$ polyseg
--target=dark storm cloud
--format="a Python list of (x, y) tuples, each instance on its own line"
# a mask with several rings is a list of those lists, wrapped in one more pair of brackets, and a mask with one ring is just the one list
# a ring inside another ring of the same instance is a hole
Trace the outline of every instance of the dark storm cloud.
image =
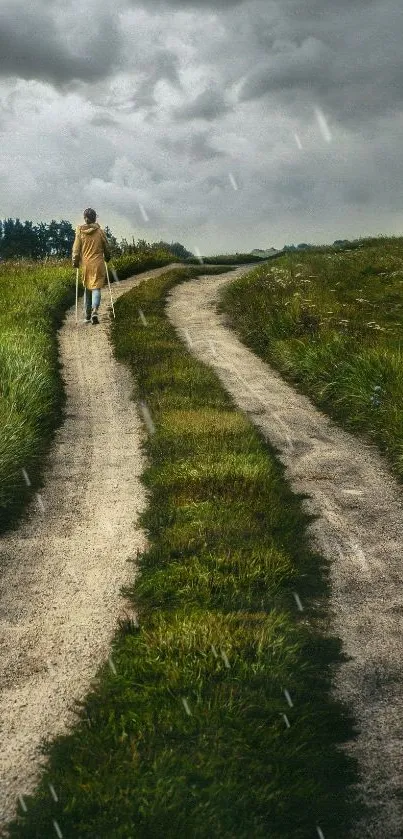
[(144, 58), (136, 57), (135, 68), (136, 73), (145, 74), (147, 77), (145, 83), (150, 91), (159, 80), (164, 79), (170, 82), (174, 85), (180, 86), (180, 81), (178, 69), (178, 59), (176, 55), (169, 50), (160, 48), (155, 51), (149, 52)]
[(214, 176), (210, 176), (204, 179), (204, 185), (207, 190), (220, 189), (224, 189), (227, 185), (227, 180), (224, 176), (220, 175), (216, 175)]
[(161, 146), (181, 157), (185, 157), (190, 158), (190, 161), (196, 161), (200, 162), (219, 157), (225, 157), (224, 152), (213, 148), (208, 142), (208, 135), (203, 132), (196, 132), (188, 138), (182, 138), (177, 140), (173, 140), (166, 138), (162, 138), (160, 142)]
[(134, 5), (141, 5), (147, 8), (147, 10), (157, 7), (168, 7), (179, 11), (190, 9), (197, 11), (202, 11), (206, 9), (210, 11), (216, 9), (225, 11), (241, 5), (249, 0), (149, 0), (141, 2), (138, 0), (128, 0)]
[[(0, 114), (3, 121), (1, 175), (6, 213), (41, 212), (56, 217), (60, 208), (94, 205), (104, 213), (115, 213), (118, 225), (128, 218), (131, 226), (116, 232), (130, 237), (132, 228), (153, 229), (150, 236), (197, 245), (205, 252), (224, 247), (236, 249), (282, 245), (287, 241), (323, 241), (359, 234), (366, 224), (380, 227), (394, 215), (401, 220), (400, 172), (403, 119), (403, 8), (401, 0), (219, 0), (120, 0), (14, 0), (0, 0)], [(52, 90), (41, 84), (16, 82), (15, 77), (51, 82)], [(140, 207), (144, 207), (150, 220), (145, 221)]]
[(191, 102), (174, 110), (174, 117), (179, 120), (203, 119), (209, 121), (211, 121), (232, 109), (226, 103), (224, 97), (220, 91), (215, 89), (207, 89), (200, 94)]
[(60, 86), (75, 80), (94, 82), (109, 75), (117, 62), (120, 45), (120, 36), (112, 19), (101, 12), (94, 17), (90, 33), (85, 33), (85, 41), (81, 39), (81, 54), (70, 51), (66, 44), (66, 34), (59, 29), (47, 6), (30, 7), (25, 5), (4, 6), (0, 10), (0, 77), (15, 76), (23, 79), (44, 81)]
[(277, 7), (277, 14), (269, 15), (261, 6), (251, 24), (251, 39), (255, 68), (243, 74), (239, 90), (239, 102), (253, 101), (270, 96), (287, 105), (316, 101), (331, 112), (338, 120), (355, 125), (362, 124), (377, 115), (384, 114), (403, 104), (403, 54), (401, 49), (403, 22), (403, 9), (399, 0), (358, 0), (340, 5), (329, 5), (324, 11), (322, 0), (309, 0), (297, 5), (289, 0), (284, 0)]
[(149, 54), (144, 58), (136, 58), (135, 67), (136, 76), (144, 76), (138, 83), (134, 83), (135, 91), (132, 96), (127, 99), (125, 103), (126, 109), (131, 107), (135, 110), (142, 108), (154, 107), (156, 103), (155, 96), (155, 88), (159, 81), (166, 81), (176, 88), (181, 89), (181, 85), (179, 73), (179, 62), (178, 58), (174, 53), (167, 49), (160, 48)]
[[(223, 193), (224, 191), (231, 192), (238, 190), (243, 188), (243, 179), (238, 176), (235, 179), (232, 173), (227, 172), (225, 175), (216, 175), (210, 176), (204, 179), (200, 187), (208, 194), (211, 193), (217, 194), (217, 191)], [(236, 186), (236, 190), (234, 188), (234, 183)], [(230, 179), (232, 174), (232, 180)]]
[(367, 205), (370, 200), (375, 197), (374, 192), (365, 182), (361, 183), (344, 186), (343, 185), (341, 194), (347, 204), (354, 205)]
[(90, 123), (95, 126), (104, 127), (119, 127), (119, 121), (108, 115), (100, 115), (98, 114), (91, 118)]
[(249, 74), (240, 91), (240, 102), (258, 98), (268, 92), (282, 91), (288, 88), (300, 89), (305, 88), (311, 91), (316, 87), (323, 89), (329, 82), (329, 52), (331, 55), (331, 47), (314, 37), (309, 37), (299, 45), (291, 42), (278, 44), (273, 44), (271, 58)]

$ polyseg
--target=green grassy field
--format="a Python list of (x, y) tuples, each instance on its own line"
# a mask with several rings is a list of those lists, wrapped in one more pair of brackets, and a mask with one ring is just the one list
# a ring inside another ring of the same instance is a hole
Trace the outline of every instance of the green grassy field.
[[(227, 395), (213, 371), (193, 359), (163, 313), (167, 292), (176, 284), (206, 271), (203, 266), (176, 270), (142, 284), (116, 302), (112, 336), (117, 357), (131, 365), (137, 385), (136, 399), (146, 401), (156, 429), (144, 445), (148, 465), (143, 477), (150, 503), (141, 520), (151, 547), (139, 557), (140, 576), (125, 591), (139, 614), (138, 626), (122, 624), (112, 648), (113, 669), (105, 662), (92, 691), (78, 709), (75, 730), (44, 748), (50, 763), (34, 796), (25, 798), (27, 808), (10, 827), (10, 837), (45, 839), (55, 836), (55, 822), (64, 837), (117, 839), (121, 837), (223, 837), (287, 839), (315, 839), (319, 825), (326, 839), (341, 839), (359, 812), (352, 788), (357, 770), (340, 746), (354, 735), (353, 724), (345, 709), (330, 698), (332, 671), (341, 659), (339, 641), (330, 635), (327, 616), (328, 568), (324, 558), (309, 549), (305, 532), (311, 517), (301, 512), (301, 497), (292, 494), (272, 450)], [(148, 321), (146, 328), (138, 317), (140, 307)], [(57, 791), (57, 803), (50, 793), (49, 782)]]
[(219, 311), (226, 314), (226, 323), (236, 330), (241, 340), (263, 359), (267, 361), (297, 388), (310, 397), (316, 405), (349, 431), (355, 432), (378, 446), (398, 480), (403, 479), (403, 360), (401, 347), (403, 335), (403, 237), (380, 237), (361, 241), (361, 247), (337, 253), (332, 247), (278, 257), (273, 264), (267, 262), (223, 290)]

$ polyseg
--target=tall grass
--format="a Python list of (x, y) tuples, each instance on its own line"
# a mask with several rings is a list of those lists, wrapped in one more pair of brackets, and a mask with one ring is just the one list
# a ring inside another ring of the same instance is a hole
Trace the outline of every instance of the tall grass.
[(226, 315), (226, 322), (236, 329), (241, 339), (262, 358), (268, 361), (321, 408), (348, 430), (359, 433), (387, 456), (390, 466), (399, 479), (403, 479), (403, 368), (402, 364), (403, 306), (403, 237), (381, 237), (360, 242), (362, 247), (337, 253), (332, 247), (317, 252), (303, 252), (280, 257), (272, 264), (268, 262), (223, 290), (219, 310)]
[[(61, 322), (65, 309), (74, 302), (74, 275), (67, 263), (49, 262), (40, 264), (21, 261), (0, 264), (0, 295), (2, 303), (0, 314), (0, 531), (16, 520), (31, 493), (41, 482), (41, 465), (54, 429), (61, 420), (64, 398), (60, 376), (55, 332)], [(25, 470), (33, 486), (27, 488), (21, 469)]]
[[(107, 664), (100, 670), (88, 697), (78, 708), (77, 723), (71, 734), (43, 747), (50, 761), (35, 795), (25, 798), (27, 810), (9, 827), (12, 839), (47, 839), (53, 836), (55, 819), (65, 839), (96, 837), (103, 839), (163, 837), (310, 839), (320, 824), (326, 839), (346, 837), (356, 809), (351, 785), (356, 778), (355, 765), (339, 748), (352, 734), (351, 721), (343, 708), (329, 697), (332, 669), (340, 659), (340, 643), (326, 634), (327, 567), (323, 558), (310, 551), (304, 529), (312, 517), (300, 511), (300, 498), (291, 493), (271, 449), (235, 405), (214, 374), (190, 355), (165, 316), (165, 299), (171, 287), (207, 269), (187, 268), (145, 282), (117, 301), (112, 336), (118, 358), (132, 366), (137, 398), (146, 400), (156, 429), (143, 446), (149, 464), (142, 478), (150, 500), (140, 520), (149, 538), (149, 548), (139, 557), (140, 577), (124, 590), (138, 611), (138, 626), (124, 622), (112, 645), (113, 671)], [(304, 613), (297, 612), (295, 590), (304, 603)], [(57, 803), (49, 793), (49, 782), (57, 790)], [(139, 307), (146, 314), (147, 327), (139, 319)]]
[(182, 260), (171, 254), (163, 251), (150, 251), (149, 252), (127, 253), (113, 259), (112, 265), (116, 268), (119, 279), (122, 280), (139, 273), (164, 266), (174, 262), (180, 263)]

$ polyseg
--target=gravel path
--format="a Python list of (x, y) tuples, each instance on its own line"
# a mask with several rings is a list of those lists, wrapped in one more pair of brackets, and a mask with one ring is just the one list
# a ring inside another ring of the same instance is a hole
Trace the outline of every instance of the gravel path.
[(230, 274), (200, 278), (175, 287), (171, 292), (167, 313), (178, 334), (196, 357), (213, 368), (238, 405), (276, 448), (293, 491), (310, 494), (302, 507), (321, 517), (309, 526), (313, 546), (330, 560), (332, 585), (331, 614), (332, 632), (342, 639), (344, 650), (352, 659), (338, 668), (335, 694), (347, 703), (355, 715), (360, 731), (357, 741), (348, 747), (359, 759), (362, 774), (361, 791), (366, 800), (375, 805), (373, 817), (357, 827), (353, 839), (403, 839), (403, 675), (402, 652), (403, 622), (403, 490), (389, 473), (384, 461), (373, 446), (368, 446), (334, 424), (304, 396), (297, 393), (268, 366), (247, 349), (225, 325), (225, 316), (217, 314), (214, 305), (223, 286), (251, 269), (243, 267)]
[[(145, 536), (135, 523), (147, 500), (139, 478), (144, 468), (140, 445), (144, 432), (136, 405), (129, 399), (134, 385), (129, 369), (115, 360), (108, 337), (109, 319), (107, 308), (110, 298), (105, 288), (99, 325), (84, 324), (79, 300), (79, 324), (75, 325), (75, 305), (69, 312), (59, 334), (59, 353), (67, 395), (66, 420), (55, 436), (46, 470), (44, 488), (28, 509), (20, 528), (2, 537), (0, 548), (0, 743), (0, 835), (8, 835), (4, 825), (15, 813), (17, 796), (33, 791), (43, 759), (37, 750), (42, 738), (64, 733), (74, 720), (73, 702), (84, 697), (99, 665), (109, 658), (110, 643), (120, 617), (131, 616), (130, 605), (120, 594), (120, 587), (134, 579), (137, 551), (146, 548)], [(168, 270), (164, 267), (112, 285), (114, 299), (143, 280)]]

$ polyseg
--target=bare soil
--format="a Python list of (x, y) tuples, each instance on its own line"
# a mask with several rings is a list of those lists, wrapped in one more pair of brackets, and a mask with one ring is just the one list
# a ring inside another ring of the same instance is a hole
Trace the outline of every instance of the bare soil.
[(308, 398), (298, 393), (265, 363), (248, 350), (226, 326), (226, 317), (216, 312), (215, 304), (224, 285), (252, 269), (243, 267), (224, 275), (199, 278), (176, 287), (171, 291), (167, 313), (178, 334), (197, 358), (215, 370), (225, 388), (277, 451), (292, 490), (310, 495), (302, 504), (306, 511), (321, 516), (307, 528), (313, 549), (321, 552), (331, 563), (330, 631), (341, 639), (348, 661), (336, 669), (333, 694), (345, 702), (355, 715), (359, 731), (358, 738), (346, 748), (358, 758), (361, 775), (359, 793), (374, 809), (372, 817), (357, 825), (352, 837), (356, 839), (403, 839), (403, 662), (402, 649), (403, 627), (403, 489), (391, 475), (385, 462), (375, 447), (344, 431), (317, 409)]

